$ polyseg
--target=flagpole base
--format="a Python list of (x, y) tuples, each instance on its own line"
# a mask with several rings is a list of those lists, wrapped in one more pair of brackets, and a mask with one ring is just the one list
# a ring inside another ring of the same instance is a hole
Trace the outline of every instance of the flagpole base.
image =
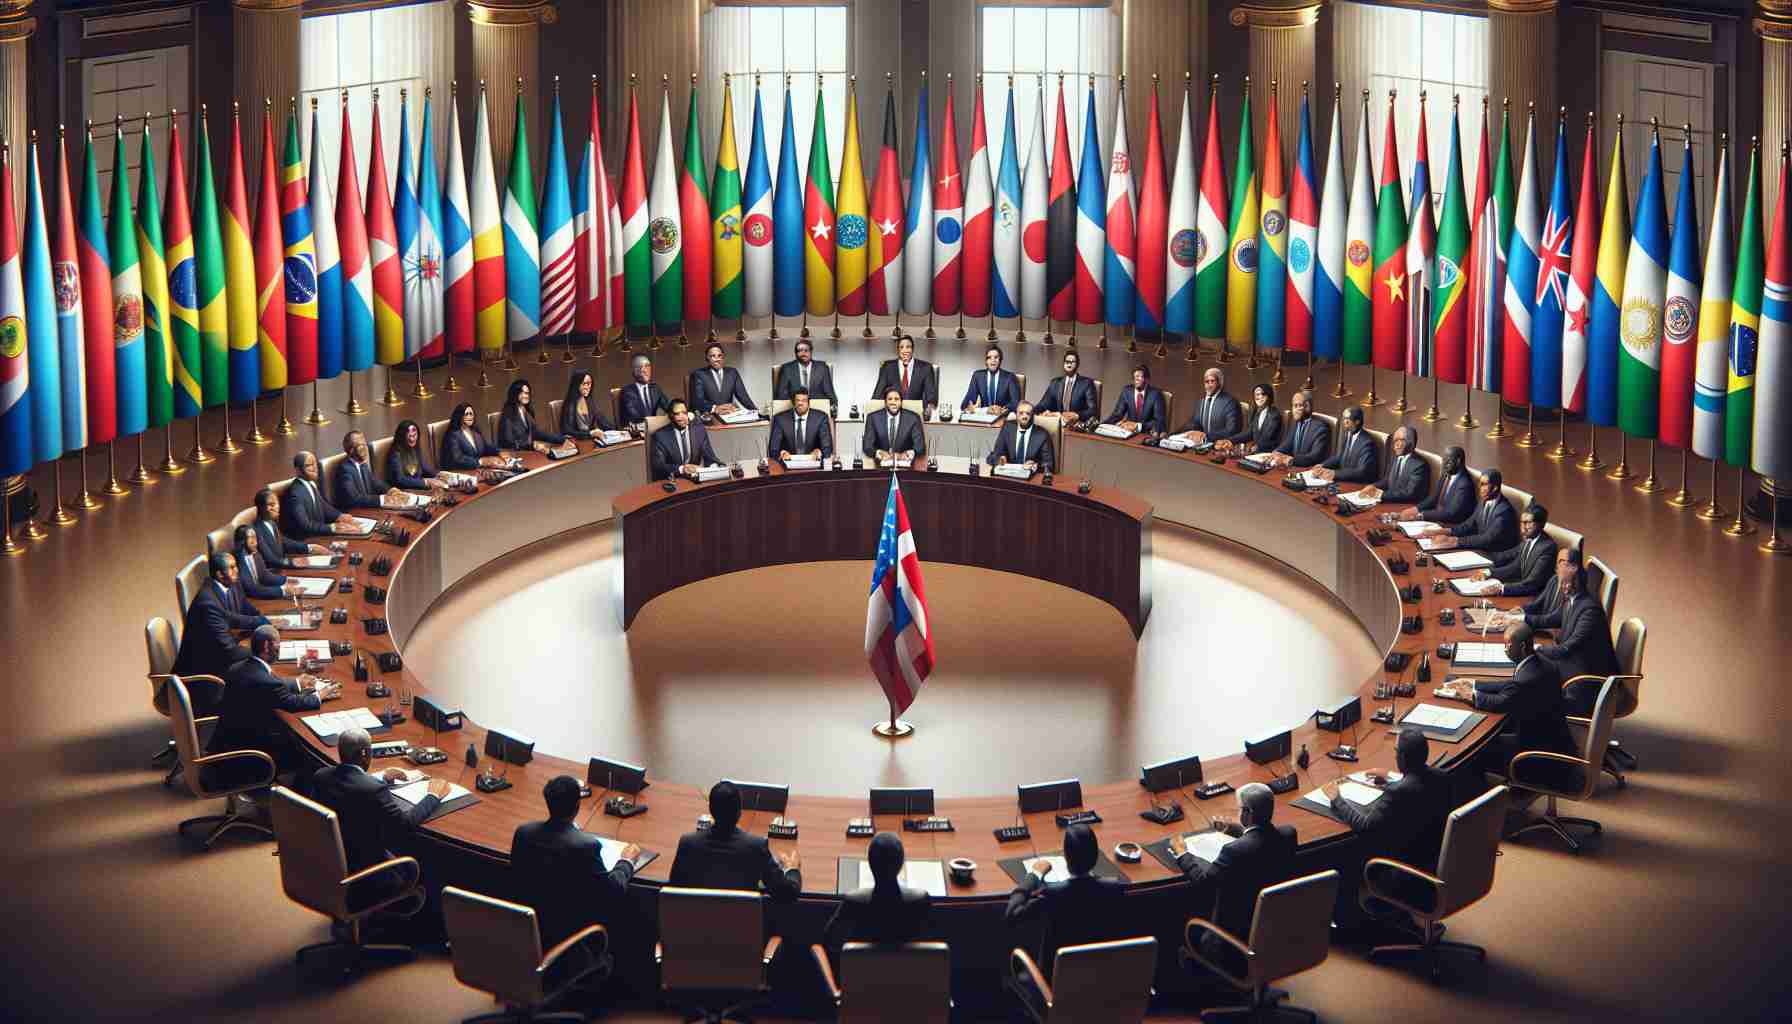
[(1402, 414), (1413, 408), (1408, 402), (1405, 396), (1400, 396), (1390, 405), (1388, 411), (1397, 414)]
[(1371, 387), (1362, 400), (1363, 405), (1369, 407), (1374, 407), (1379, 406), (1385, 403), (1384, 399), (1380, 398)]
[[(49, 533), (40, 522), (34, 519), (27, 519), (21, 534), (29, 540), (38, 541), (47, 538)], [(1763, 542), (1762, 550), (1769, 550), (1767, 542)], [(1772, 541), (1777, 543), (1777, 537)]]
[(490, 390), (494, 385), (490, 378), (486, 364), (482, 356), (481, 363), (481, 372), (476, 382), (476, 388), (482, 390)]
[(860, 335), (862, 339), (869, 341), (875, 339), (876, 335), (868, 322), (863, 328)]
[(1106, 350), (1108, 347), (1108, 337), (1105, 331), (1098, 335), (1096, 347), (1099, 350)]
[(1634, 475), (1627, 463), (1627, 457), (1621, 457), (1619, 463), (1606, 473), (1606, 478), (1616, 481), (1631, 479)]
[[(193, 449), (187, 454), (187, 461), (197, 465), (211, 464), (217, 460), (203, 447), (200, 431), (203, 415), (194, 417)], [(83, 486), (82, 507), (97, 507), (97, 502), (92, 506), (86, 504), (87, 497), (85, 479), (85, 452), (83, 458)]]
[(1721, 520), (1727, 516), (1728, 512), (1713, 499), (1694, 513), (1700, 520), (1713, 521)]
[[(1225, 339), (1218, 339), (1216, 362), (1223, 364), (1229, 364), (1232, 360), (1233, 354)], [(1338, 388), (1342, 388), (1341, 380)], [(1349, 394), (1346, 390), (1345, 394)]]
[(1528, 430), (1515, 441), (1516, 446), (1523, 448), (1531, 448), (1541, 446), (1544, 442), (1533, 432)]
[[(1168, 355), (1168, 349), (1167, 342), (1160, 338), (1160, 342), (1153, 354), (1155, 358), (1162, 359), (1166, 359)], [(1049, 334), (1046, 341), (1049, 345)]]
[(1656, 475), (1652, 471), (1647, 477), (1633, 485), (1633, 489), (1640, 493), (1659, 493), (1663, 488)]
[(937, 336), (934, 329), (930, 324), (924, 331), (923, 337), (929, 340), (935, 340)]
[(259, 425), (255, 425), (245, 437), (244, 440), (251, 445), (258, 447), (268, 446), (273, 443), (272, 438), (260, 430)]
[[(1272, 372), (1271, 381), (1272, 385), (1279, 385), (1284, 383), (1285, 379), (1283, 369), (1283, 356), (1281, 352), (1278, 352), (1274, 371)], [(1191, 353), (1196, 347), (1191, 343)]]
[(896, 719), (892, 720), (883, 720), (876, 723), (871, 727), (874, 734), (884, 738), (895, 739), (908, 737), (915, 732), (914, 725), (904, 720)]
[(1200, 346), (1199, 339), (1191, 336), (1187, 345), (1184, 361), (1188, 363), (1195, 363), (1199, 361), (1200, 355)]
[(554, 361), (549, 352), (547, 339), (543, 338), (540, 342), (538, 353), (534, 363), (539, 366), (544, 366), (549, 365)]
[(561, 361), (562, 365), (567, 365), (576, 364), (577, 358), (573, 353), (572, 335), (569, 333), (566, 337), (566, 342)]
[(992, 315), (990, 327), (986, 336), (986, 340), (993, 342), (998, 340), (997, 330), (995, 324), (995, 319)]
[(968, 336), (962, 325), (955, 330), (954, 336), (955, 340), (961, 341), (966, 341)]
[(513, 350), (508, 345), (502, 350), (504, 354), (500, 367), (501, 371), (515, 373), (520, 371), (520, 366), (515, 359)]
[(1546, 458), (1558, 462), (1570, 459), (1577, 454), (1576, 450), (1568, 446), (1563, 442), (1559, 442), (1545, 453)]
[(1775, 531), (1758, 545), (1758, 550), (1769, 555), (1784, 556), (1792, 553), (1792, 541), (1788, 541)]
[(153, 485), (159, 482), (151, 474), (147, 467), (140, 460), (138, 464), (126, 478), (126, 482), (140, 487)]
[(1697, 500), (1687, 489), (1681, 488), (1665, 502), (1668, 506), (1678, 509), (1687, 509), (1696, 504)]
[(744, 326), (737, 326), (735, 333), (734, 339), (736, 342), (745, 343), (747, 340), (747, 335), (744, 330)]
[(1049, 321), (1048, 328), (1041, 337), (1041, 345), (1049, 347), (1055, 346), (1055, 340), (1054, 335), (1049, 328)]
[(1506, 427), (1503, 416), (1503, 409), (1501, 409), (1492, 428), (1484, 435), (1486, 438), (1495, 440), (1502, 439), (1510, 435), (1510, 431)]
[(1422, 416), (1423, 422), (1437, 422), (1443, 419), (1443, 415), (1437, 405), (1434, 404), (1429, 406)]
[(383, 407), (396, 408), (404, 405), (404, 399), (399, 396), (392, 384), (389, 375), (388, 380), (388, 386), (379, 402)]
[(63, 527), (70, 526), (78, 522), (79, 518), (66, 509), (68, 508), (58, 505), (48, 521)]
[(1466, 412), (1462, 416), (1458, 417), (1454, 424), (1458, 429), (1465, 430), (1473, 430), (1478, 428), (1481, 424), (1473, 416)]
[[(1024, 321), (1022, 321), (1022, 326), (1016, 331), (1015, 340), (1017, 344), (1025, 344), (1027, 341), (1027, 336), (1024, 327)], [(1136, 346), (1129, 347), (1129, 351), (1137, 351)]]
[(1757, 531), (1753, 523), (1749, 522), (1745, 513), (1739, 510), (1735, 520), (1725, 527), (1723, 531), (1726, 535), (1734, 537), (1742, 537), (1752, 535)]
[(303, 422), (312, 426), (321, 426), (330, 424), (333, 421), (323, 413), (320, 406), (316, 404), (314, 399), (314, 407), (304, 418)]

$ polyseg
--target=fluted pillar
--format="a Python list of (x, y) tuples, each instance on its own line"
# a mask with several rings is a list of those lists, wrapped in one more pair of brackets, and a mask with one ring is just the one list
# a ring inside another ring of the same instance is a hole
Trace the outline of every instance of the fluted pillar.
[[(36, 19), (29, 14), (31, 0), (0, 0), (0, 104), (0, 128), (7, 143), (11, 145), (16, 168), (23, 169), (27, 142), (28, 98), (30, 94), (29, 57), (30, 39), (36, 29)], [(15, 210), (22, 210), (26, 175), (14, 172), (15, 193), (13, 197)]]
[(1509, 98), (1514, 120), (1513, 128), (1522, 141), (1523, 123), (1528, 104), (1534, 103), (1540, 118), (1557, 109), (1558, 0), (1489, 0), (1489, 47), (1488, 86), (1493, 103)]
[[(1234, 7), (1229, 17), (1233, 26), (1249, 28), (1249, 64), (1252, 83), (1254, 109), (1266, 110), (1270, 82), (1279, 84), (1278, 128), (1284, 147), (1284, 156), (1298, 142), (1299, 84), (1314, 79), (1317, 24), (1322, 4), (1316, 0), (1249, 0)], [(1258, 142), (1261, 147), (1262, 136), (1259, 128)]]
[[(271, 103), (277, 117), (285, 115), (289, 99), (298, 95), (300, 87), (300, 64), (302, 0), (233, 0), (234, 97), (242, 105), (244, 134), (250, 138), (258, 137), (265, 103)], [(262, 147), (244, 140), (245, 170), (250, 181), (256, 180)]]
[(1776, 174), (1768, 172), (1782, 145), (1792, 140), (1792, 111), (1787, 108), (1792, 102), (1792, 0), (1759, 0), (1754, 28), (1762, 44), (1762, 99), (1761, 150), (1764, 169), (1763, 190), (1767, 209), (1773, 209), (1779, 185)]
[(557, 21), (557, 11), (549, 0), (467, 0), (472, 29), (471, 40), (475, 77), (487, 83), (493, 158), (500, 168), (508, 165), (515, 129), (514, 109), (517, 79), (521, 78), (525, 109), (531, 121), (530, 134), (532, 157), (541, 151), (543, 137), (540, 110), (540, 26)]

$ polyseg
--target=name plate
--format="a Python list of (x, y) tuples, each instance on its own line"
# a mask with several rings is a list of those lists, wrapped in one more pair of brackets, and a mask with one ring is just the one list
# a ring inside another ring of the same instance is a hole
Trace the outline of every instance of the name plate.
[(698, 469), (695, 475), (696, 482), (705, 483), (730, 478), (731, 470), (726, 466), (706, 466)]
[(1171, 435), (1163, 438), (1158, 442), (1159, 447), (1176, 452), (1184, 452), (1194, 445), (1180, 435)]
[(793, 456), (783, 461), (786, 469), (819, 469), (822, 463), (820, 458), (811, 456)]
[(606, 446), (626, 443), (633, 439), (629, 432), (620, 430), (607, 430), (593, 436), (594, 440), (601, 446)]

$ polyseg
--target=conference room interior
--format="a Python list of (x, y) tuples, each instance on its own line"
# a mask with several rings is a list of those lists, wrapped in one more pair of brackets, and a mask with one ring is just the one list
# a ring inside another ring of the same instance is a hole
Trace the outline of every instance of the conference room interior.
[[(470, 402), (486, 435), (513, 381), (529, 382), (541, 421), (583, 371), (605, 415), (644, 354), (670, 397), (683, 398), (712, 333), (758, 405), (801, 337), (833, 372), (839, 473), (759, 467), (767, 425), (709, 426), (738, 477), (661, 489), (640, 439), (550, 462), (397, 527), (411, 536), (355, 539), (351, 550), (398, 563), (387, 577), (345, 562), (354, 592), (306, 604), (353, 611), (316, 635), (352, 639), (355, 654), (403, 651), (392, 697), (371, 697), (341, 656), (320, 671), (344, 688), (322, 711), (406, 705), (401, 736), (452, 755), (423, 772), (466, 785), (505, 756), (485, 744), (494, 727), (535, 742), (535, 761), (500, 769), (515, 786), (421, 828), (423, 881), (517, 901), (507, 854), (514, 826), (544, 817), (543, 784), (593, 757), (646, 766), (645, 815), (618, 819), (597, 806), (612, 789), (595, 773), (576, 821), (657, 854), (630, 886), (637, 933), (609, 941), (652, 944), (656, 893), (719, 778), (784, 784), (800, 835), (771, 849), (802, 852), (802, 895), (767, 911), (768, 931), (785, 937), (755, 1021), (834, 1019), (833, 1003), (811, 951), (866, 854), (867, 837), (842, 833), (874, 787), (927, 788), (955, 832), (904, 832), (910, 808), (872, 815), (917, 861), (977, 860), (975, 883), (949, 882), (924, 935), (951, 943), (954, 1020), (1024, 1020), (1009, 951), (1043, 957), (1040, 929), (1002, 921), (1014, 868), (1065, 847), (1055, 813), (1095, 807), (1102, 863), (1133, 883), (1112, 936), (1157, 936), (1149, 1020), (1191, 1021), (1242, 996), (1180, 961), (1186, 920), (1207, 914), (1155, 854), (1119, 863), (1117, 844), (1156, 842), (1239, 812), (1233, 792), (1201, 801), (1182, 778), (1153, 795), (1134, 782), (1143, 765), (1195, 755), (1237, 786), (1295, 773), (1273, 821), (1300, 830), (1299, 875), (1360, 868), (1346, 827), (1293, 801), (1359, 768), (1324, 755), (1353, 742), (1369, 767), (1393, 766), (1395, 731), (1369, 717), (1392, 650), (1419, 656), (1457, 638), (1436, 615), (1474, 602), (1429, 590), (1434, 576), (1399, 530), (1199, 455), (1057, 430), (1055, 481), (970, 477), (1001, 427), (929, 419), (927, 460), (891, 473), (853, 467), (881, 368), (906, 336), (954, 408), (994, 345), (1036, 403), (1070, 351), (1099, 386), (1104, 419), (1142, 366), (1180, 429), (1214, 367), (1240, 402), (1267, 383), (1284, 414), (1303, 385), (1327, 419), (1359, 406), (1377, 439), (1409, 426), (1427, 454), (1460, 445), (1473, 472), (1495, 468), (1621, 581), (1610, 622), (1649, 625), (1640, 701), (1611, 731), (1633, 763), (1560, 809), (1601, 823), (1577, 853), (1546, 830), (1501, 840), (1489, 892), (1448, 919), (1445, 938), (1486, 947), (1485, 961), (1446, 956), (1440, 974), (1368, 951), (1400, 935), (1333, 939), (1321, 963), (1275, 984), (1324, 1020), (1782, 1019), (1788, 800), (1781, 746), (1790, 717), (1780, 693), (1790, 561), (1761, 550), (1776, 528), (1762, 478), (1717, 460), (1689, 459), (1690, 505), (1674, 507), (1682, 452), (1471, 387), (1278, 351), (1075, 321), (901, 314), (692, 320), (620, 337), (617, 329), (363, 371), (219, 407), (144, 433), (146, 480), (134, 437), (40, 465), (22, 477), (44, 532), (0, 563), (11, 786), (5, 787), (4, 1015), (18, 1019), (457, 1020), (498, 1009), (489, 992), (457, 980), (454, 950), (433, 935), (412, 961), (339, 975), (295, 960), (296, 950), (333, 939), (329, 920), (283, 890), (281, 844), (240, 830), (210, 843), (182, 821), (221, 810), (158, 762), (172, 725), (145, 682), (145, 620), (182, 621), (175, 579), (266, 485), (291, 480), (295, 453), (338, 454), (350, 429), (382, 442), (406, 419), (423, 426), (432, 463), (451, 409)], [(1435, 108), (1467, 73), (1379, 70), (1387, 40), (1436, 28), (1369, 24), (1389, 11), (1470, 19), (1466, 47), (1494, 39), (1463, 117), (1467, 161), (1482, 95), (1566, 109), (1577, 169), (1581, 110), (1600, 110), (1599, 163), (1611, 156), (1606, 115), (1644, 62), (1695, 67), (1700, 210), (1711, 210), (1717, 131), (1729, 133), (1731, 188), (1752, 134), (1776, 154), (1786, 133), (1792, 16), (1782, 3), (1369, 4), (1142, 0), (1030, 5), (961, 0), (851, 0), (842, 11), (870, 178), (890, 71), (906, 175), (921, 67), (957, 69), (961, 148), (975, 73), (991, 68), (989, 11), (1084, 8), (1115, 20), (1072, 58), (1108, 60), (1095, 93), (1110, 109), (1123, 71), (1135, 162), (1142, 162), (1147, 82), (1157, 73), (1171, 157), (1186, 71), (1204, 139), (1208, 75), (1218, 74), (1228, 176), (1244, 75), (1430, 89)], [(180, 108), (243, 102), (246, 149), (259, 149), (262, 98), (336, 93), (300, 55), (257, 48), (319, 36), (315, 19), (403, 11), (446, 39), (405, 82), (508, 80), (521, 73), (538, 176), (554, 74), (569, 92), (567, 160), (575, 166), (594, 72), (612, 173), (620, 175), (630, 73), (638, 73), (643, 143), (652, 162), (663, 75), (717, 85), (727, 62), (704, 42), (712, 17), (803, 5), (651, 0), (384, 3), (34, 3), (0, 4), (0, 28), (36, 19), (17, 39), (0, 38), (0, 73), (72, 62), (57, 82), (0, 83), (7, 135), (100, 110), (95, 66), (137, 50), (161, 52), (132, 91), (178, 92)], [(912, 509), (937, 663), (896, 740), (872, 732), (891, 712), (866, 661), (863, 610), (885, 492), (894, 475)], [(687, 1020), (646, 971), (566, 1002), (598, 1020)], [(1465, 790), (1488, 786), (1468, 753), (1489, 744), (1497, 719), (1429, 749)], [(1089, 801), (1021, 814), (1016, 786), (1076, 777)], [(1312, 763), (1246, 761), (1245, 743), (1283, 728)], [(1314, 730), (1314, 711), (1359, 694), (1363, 721), (1342, 733)], [(465, 734), (422, 729), (416, 706), (422, 695), (466, 713)], [(308, 773), (335, 754), (292, 713), (282, 716)], [(509, 86), (491, 106), (500, 187), (511, 138)], [(1134, 812), (1175, 798), (1189, 821), (1160, 827)], [(699, 116), (712, 170), (721, 111), (706, 95)], [(1330, 134), (1331, 89), (1314, 89), (1314, 146)], [(1624, 139), (1634, 200), (1648, 135)], [(930, 69), (934, 160), (938, 160), (942, 73)], [(1520, 55), (1539, 20), (1554, 61)], [(670, 113), (681, 148), (688, 89), (673, 88)], [(778, 813), (753, 806), (741, 826), (764, 836)], [(1026, 822), (1030, 838), (996, 844), (990, 827)], [(1293, 154), (1292, 91), (1284, 85), (1282, 147)], [(231, 433), (241, 451), (186, 461)], [(376, 73), (352, 85), (358, 126)], [(1345, 102), (1345, 153), (1357, 139), (1354, 105)], [(1661, 132), (1678, 172), (1679, 123)], [(182, 472), (160, 471), (164, 433)], [(73, 522), (48, 521), (59, 489)], [(751, 108), (737, 68), (734, 117)], [(391, 636), (363, 629), (372, 616), (390, 616)], [(223, 39), (221, 72), (200, 51)]]

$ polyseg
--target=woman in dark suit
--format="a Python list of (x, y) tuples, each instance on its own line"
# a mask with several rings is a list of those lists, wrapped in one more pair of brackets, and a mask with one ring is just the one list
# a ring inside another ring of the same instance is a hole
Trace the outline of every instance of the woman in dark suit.
[(532, 403), (532, 392), (528, 382), (520, 378), (512, 382), (499, 418), (495, 442), (499, 449), (520, 450), (531, 449), (545, 454), (551, 447), (563, 444), (567, 438), (558, 433), (542, 429), (537, 425)]
[(563, 402), (558, 426), (561, 432), (570, 437), (590, 439), (597, 433), (615, 429), (614, 425), (602, 413), (594, 396), (594, 377), (589, 371), (581, 371), (572, 376)]
[(481, 466), (498, 466), (499, 450), (485, 439), (477, 424), (477, 417), (471, 404), (463, 402), (455, 407), (441, 445), (440, 462), (442, 468), (455, 471), (475, 471)]
[(1263, 452), (1273, 451), (1280, 442), (1283, 428), (1282, 412), (1275, 405), (1273, 388), (1268, 383), (1258, 383), (1252, 391), (1253, 405), (1238, 432), (1215, 445), (1221, 451), (1239, 448), (1246, 452), (1256, 451)]
[(385, 466), (385, 479), (398, 489), (425, 490), (441, 485), (434, 469), (427, 461), (425, 450), (421, 447), (422, 433), (419, 424), (407, 418), (399, 423), (393, 435)]

